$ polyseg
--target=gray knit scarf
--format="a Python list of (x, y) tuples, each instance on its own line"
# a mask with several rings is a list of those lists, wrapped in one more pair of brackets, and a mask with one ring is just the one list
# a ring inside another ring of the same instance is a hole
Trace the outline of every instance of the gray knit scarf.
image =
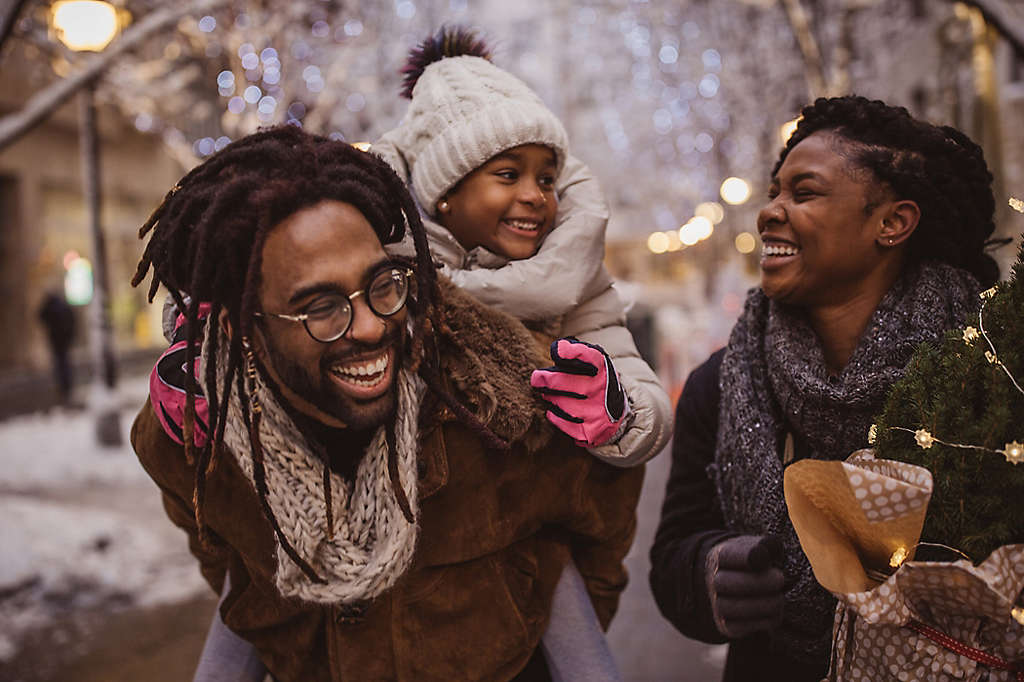
[(820, 342), (807, 320), (795, 309), (770, 301), (759, 288), (749, 293), (744, 311), (731, 334), (720, 372), (721, 402), (715, 460), (708, 471), (716, 483), (727, 528), (745, 534), (773, 534), (781, 538), (785, 549), (786, 604), (781, 628), (773, 633), (773, 646), (793, 658), (813, 662), (828, 660), (835, 599), (817, 584), (791, 524), (784, 499), (781, 446), (790, 432), (812, 459), (838, 460), (867, 445), (867, 432), (874, 416), (881, 411), (888, 389), (900, 376), (918, 344), (939, 339), (944, 331), (960, 324), (977, 305), (979, 285), (970, 274), (943, 264), (929, 263), (909, 267), (879, 303), (848, 363), (838, 376), (829, 376)]

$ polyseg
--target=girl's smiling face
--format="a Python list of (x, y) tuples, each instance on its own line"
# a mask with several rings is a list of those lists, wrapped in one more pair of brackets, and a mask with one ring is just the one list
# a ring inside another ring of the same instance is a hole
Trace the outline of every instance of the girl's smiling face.
[(555, 184), (557, 172), (556, 155), (550, 147), (537, 144), (526, 144), (503, 151), (463, 178), (436, 206), (439, 220), (465, 249), (470, 250), (478, 246), (513, 260), (529, 258), (535, 253), (542, 238), (552, 229), (557, 211)]

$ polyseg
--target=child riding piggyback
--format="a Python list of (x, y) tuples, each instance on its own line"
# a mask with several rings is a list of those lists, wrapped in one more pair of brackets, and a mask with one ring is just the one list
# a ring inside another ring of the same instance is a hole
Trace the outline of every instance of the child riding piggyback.
[(560, 121), (522, 81), (494, 65), (484, 43), (464, 29), (446, 27), (410, 52), (403, 94), (412, 101), (399, 126), (384, 135), (370, 150), (384, 158), (409, 185), (421, 208), (433, 257), (444, 275), (485, 303), (522, 320), (527, 326), (556, 340), (551, 345), (552, 367), (535, 371), (530, 381), (548, 403), (547, 419), (602, 460), (617, 466), (636, 466), (660, 452), (670, 433), (670, 403), (652, 369), (643, 361), (625, 324), (625, 308), (602, 264), (608, 209), (597, 183), (582, 163), (568, 155), (568, 136)]

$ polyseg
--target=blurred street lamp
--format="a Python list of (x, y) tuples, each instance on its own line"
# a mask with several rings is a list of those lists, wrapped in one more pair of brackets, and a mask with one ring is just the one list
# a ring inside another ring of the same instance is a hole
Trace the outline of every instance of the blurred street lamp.
[[(95, 358), (94, 393), (91, 402), (97, 415), (96, 433), (99, 444), (114, 446), (122, 442), (118, 413), (113, 391), (116, 386), (117, 374), (109, 309), (109, 291), (106, 244), (100, 220), (100, 166), (95, 104), (95, 80), (80, 90), (80, 142), (84, 193), (92, 244), (92, 271), (94, 280), (90, 330), (91, 342)], [(115, 38), (121, 27), (123, 15), (111, 3), (94, 0), (60, 0), (51, 5), (51, 26), (57, 38), (73, 51), (102, 51)]]
[(720, 189), (720, 193), (723, 200), (732, 205), (738, 205), (747, 201), (751, 194), (751, 189), (749, 183), (741, 178), (735, 177), (729, 177), (722, 182)]

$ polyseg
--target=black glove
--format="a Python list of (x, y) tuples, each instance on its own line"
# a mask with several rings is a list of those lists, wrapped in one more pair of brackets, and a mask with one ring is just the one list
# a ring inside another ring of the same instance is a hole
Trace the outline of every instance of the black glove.
[(781, 620), (784, 596), (783, 590), (784, 576), (780, 568), (783, 558), (783, 549), (780, 541), (774, 536), (748, 536), (734, 537), (713, 546), (706, 559), (705, 576), (714, 622), (721, 633), (729, 638), (741, 638), (759, 631), (770, 629)]

